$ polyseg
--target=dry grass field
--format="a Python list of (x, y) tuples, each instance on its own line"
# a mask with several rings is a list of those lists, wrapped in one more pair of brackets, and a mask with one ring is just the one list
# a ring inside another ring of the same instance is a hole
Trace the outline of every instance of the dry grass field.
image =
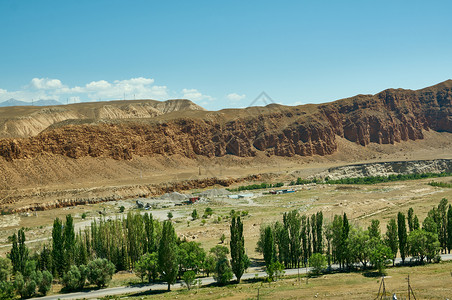
[[(157, 291), (145, 294), (110, 297), (108, 299), (215, 299), (257, 299), (259, 289), (259, 299), (350, 299), (375, 299), (378, 293), (382, 277), (373, 277), (361, 272), (343, 273), (328, 274), (313, 278), (301, 277), (301, 281), (296, 277), (287, 277), (272, 283), (242, 281), (241, 285), (233, 284), (222, 287), (207, 287), (195, 288), (189, 291), (185, 289), (178, 289), (171, 292)], [(408, 299), (407, 292), (407, 277), (410, 276), (410, 283), (416, 299), (450, 299), (452, 295), (452, 262), (441, 262), (443, 263), (412, 267), (400, 267), (387, 269), (387, 275), (384, 280), (388, 297), (395, 293), (398, 299)]]

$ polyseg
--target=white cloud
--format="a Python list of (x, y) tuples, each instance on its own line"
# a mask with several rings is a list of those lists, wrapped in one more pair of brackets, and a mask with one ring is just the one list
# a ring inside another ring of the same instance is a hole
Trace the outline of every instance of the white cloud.
[(208, 95), (205, 95), (200, 92), (196, 89), (185, 89), (185, 87), (182, 91), (183, 95), (183, 98), (195, 101), (207, 100), (212, 101), (210, 100), (214, 100), (214, 98)]
[(231, 93), (226, 96), (227, 98), (228, 99), (232, 101), (239, 101), (247, 97), (246, 96), (245, 94), (240, 95), (236, 93)]
[(51, 89), (55, 89), (62, 88), (63, 86), (60, 80), (56, 79), (42, 78), (33, 78), (31, 81), (31, 85), (33, 88), (40, 89), (46, 89), (44, 90)]
[[(31, 102), (32, 100), (47, 99), (52, 99), (57, 100), (63, 103), (71, 103), (91, 101), (108, 100), (131, 99), (148, 99), (165, 100), (170, 98), (184, 98), (192, 100), (198, 103), (213, 103), (214, 97), (204, 94), (196, 89), (184, 89), (180, 91), (172, 91), (165, 85), (156, 85), (154, 78), (136, 77), (127, 79), (110, 81), (101, 79), (90, 81), (84, 84), (71, 86), (63, 82), (59, 79), (43, 78), (33, 78), (29, 83), (19, 90), (12, 91), (0, 88), (0, 102), (12, 98), (19, 100)], [(236, 95), (240, 97), (245, 95)]]
[(93, 81), (85, 85), (87, 90), (92, 90), (94, 91), (99, 90), (103, 90), (111, 88), (111, 84), (108, 82), (104, 80), (99, 80), (101, 81)]

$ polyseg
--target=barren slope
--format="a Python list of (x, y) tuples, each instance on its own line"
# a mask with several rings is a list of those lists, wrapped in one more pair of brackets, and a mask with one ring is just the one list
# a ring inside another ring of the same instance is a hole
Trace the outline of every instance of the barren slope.
[(176, 189), (180, 180), (197, 180), (211, 177), (237, 178), (255, 174), (267, 173), (274, 177), (282, 178), (312, 175), (329, 167), (358, 162), (447, 158), (452, 158), (452, 80), (421, 90), (387, 90), (375, 95), (362, 95), (325, 104), (290, 107), (278, 105), (206, 112), (189, 101), (172, 101), (162, 102), (122, 101), (107, 103), (93, 103), (70, 106), (48, 107), (55, 119), (49, 120), (42, 108), (16, 107), (8, 111), (8, 120), (22, 121), (32, 115), (45, 114), (45, 130), (36, 135), (31, 134), (33, 126), (21, 126), (25, 138), (0, 138), (0, 206), (12, 208), (33, 203), (102, 197), (131, 197), (158, 193), (159, 188), (149, 188), (149, 184), (169, 183), (168, 189)]

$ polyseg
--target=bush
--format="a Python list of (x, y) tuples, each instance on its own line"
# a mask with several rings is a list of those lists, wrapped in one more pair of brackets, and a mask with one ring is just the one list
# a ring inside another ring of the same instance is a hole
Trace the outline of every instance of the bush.
[(268, 275), (269, 279), (269, 281), (275, 281), (279, 278), (284, 274), (284, 265), (277, 261), (272, 263), (267, 267), (266, 271)]
[(111, 262), (106, 259), (99, 259), (99, 258), (88, 263), (87, 269), (87, 278), (90, 283), (95, 285), (100, 288), (101, 287), (105, 287), (111, 280), (115, 270), (115, 266)]
[(38, 284), (38, 291), (43, 295), (45, 295), (50, 291), (52, 283), (53, 277), (51, 273), (48, 271), (46, 270), (42, 272), (42, 277), (39, 283)]
[(86, 281), (87, 273), (87, 267), (83, 265), (78, 266), (72, 265), (67, 273), (63, 276), (62, 281), (64, 288), (70, 291), (81, 289), (84, 287)]
[(198, 213), (196, 209), (194, 209), (191, 215), (193, 220), (195, 220), (199, 218)]
[(312, 273), (316, 275), (317, 275), (321, 274), (322, 270), (327, 266), (327, 262), (325, 256), (319, 253), (314, 253), (309, 259), (309, 266), (312, 267)]
[(13, 283), (6, 281), (0, 281), (0, 300), (6, 300), (13, 299), (15, 294), (14, 289)]
[(124, 206), (120, 206), (119, 212), (122, 213), (125, 211), (125, 207)]
[(229, 262), (227, 258), (223, 258), (217, 261), (216, 268), (214, 278), (220, 285), (224, 285), (228, 283), (233, 277), (233, 274), (232, 269)]
[(81, 216), (82, 219), (86, 219), (87, 214), (84, 212), (83, 212)]
[(156, 280), (156, 279), (158, 275), (158, 257), (157, 252), (152, 252), (154, 253), (147, 253), (140, 257), (140, 258), (135, 264), (135, 272), (138, 277), (143, 281), (146, 276), (147, 278), (149, 283)]
[(188, 290), (190, 290), (193, 285), (195, 284), (196, 280), (196, 275), (194, 271), (190, 270), (185, 272), (184, 271), (183, 277), (183, 281)]

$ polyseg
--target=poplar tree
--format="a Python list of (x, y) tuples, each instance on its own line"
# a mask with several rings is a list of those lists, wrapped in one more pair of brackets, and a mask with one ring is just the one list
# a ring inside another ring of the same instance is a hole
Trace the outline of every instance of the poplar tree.
[(447, 215), (447, 246), (448, 252), (449, 254), (452, 249), (452, 205), (449, 204)]
[(170, 287), (175, 281), (177, 276), (179, 263), (178, 262), (178, 250), (176, 240), (177, 240), (173, 225), (170, 220), (166, 220), (163, 224), (162, 235), (160, 242), (158, 254), (158, 263), (160, 272), (162, 275), (162, 279), (168, 283), (168, 291), (170, 291)]
[(398, 235), (399, 243), (399, 249), (403, 264), (405, 262), (405, 258), (407, 254), (407, 232), (406, 227), (405, 216), (403, 213), (399, 212), (397, 218)]
[(350, 262), (349, 263), (348, 240), (350, 229), (350, 227), (346, 213), (344, 213), (343, 216), (342, 230), (341, 247), (341, 251), (342, 257), (347, 266), (348, 266)]
[(316, 220), (317, 224), (316, 225), (317, 243), (317, 248), (315, 252), (319, 253), (323, 253), (323, 214), (320, 210), (316, 215)]
[(273, 237), (273, 234), (271, 226), (267, 226), (265, 229), (264, 233), (263, 254), (265, 263), (267, 268), (275, 261), (276, 255), (275, 245)]
[(64, 253), (64, 243), (62, 231), (62, 221), (57, 217), (54, 221), (52, 232), (52, 251), (53, 273), (58, 274), (61, 276), (63, 273)]
[(147, 252), (151, 253), (157, 250), (156, 249), (154, 234), (154, 224), (153, 215), (151, 214), (145, 213), (144, 218), (145, 228), (147, 243)]
[(414, 212), (413, 208), (410, 207), (408, 211), (407, 218), (408, 225), (409, 231), (410, 232), (414, 230), (414, 225), (413, 220), (414, 222), (413, 216)]
[(241, 221), (240, 216), (237, 217), (233, 216), (230, 228), (231, 236), (230, 244), (231, 260), (231, 265), (233, 272), (237, 278), (237, 282), (239, 282), (244, 272), (249, 266), (249, 260), (245, 252), (243, 230), (243, 224)]
[(312, 245), (312, 252), (315, 253), (317, 252), (317, 225), (316, 216), (317, 215), (313, 214), (311, 216), (311, 227)]
[(396, 220), (392, 218), (387, 225), (387, 230), (385, 235), (386, 237), (385, 242), (386, 240), (386, 245), (391, 249), (393, 256), (392, 255), (393, 267), (395, 263), (395, 259), (398, 251), (398, 233)]
[(13, 239), (12, 248), (10, 254), (10, 258), (13, 268), (13, 272), (15, 273), (17, 272), (24, 273), (26, 264), (28, 259), (29, 250), (25, 244), (25, 234), (23, 229), (20, 229), (17, 234), (13, 234)]
[(442, 249), (441, 251), (446, 251), (447, 247), (447, 204), (448, 202), (446, 198), (442, 198), (438, 206), (438, 216), (439, 220), (438, 229), (438, 236), (440, 244)]
[(75, 263), (75, 252), (76, 248), (75, 243), (75, 236), (73, 220), (72, 216), (69, 213), (66, 217), (66, 221), (63, 232), (63, 265), (64, 271), (68, 271), (69, 270), (71, 265)]

